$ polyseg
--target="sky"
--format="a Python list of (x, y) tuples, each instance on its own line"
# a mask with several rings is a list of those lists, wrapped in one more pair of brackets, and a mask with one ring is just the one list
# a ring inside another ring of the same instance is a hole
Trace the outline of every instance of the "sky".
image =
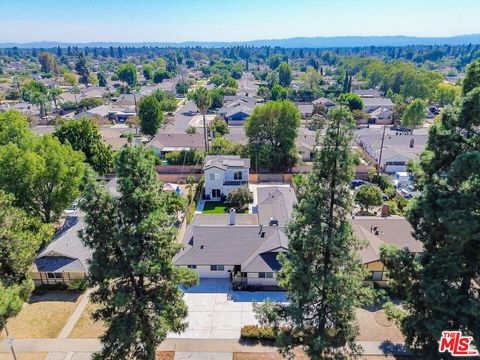
[(480, 33), (480, 0), (284, 0), (0, 0), (0, 42), (60, 41), (65, 42), (86, 42), (105, 41), (128, 42), (237, 41), (263, 39), (279, 39), (295, 37), (362, 35), (448, 36)]

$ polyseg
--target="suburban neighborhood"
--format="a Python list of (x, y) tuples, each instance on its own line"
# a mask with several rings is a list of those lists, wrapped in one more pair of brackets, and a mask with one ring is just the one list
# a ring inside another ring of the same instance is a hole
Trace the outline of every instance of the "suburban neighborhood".
[[(455, 36), (425, 36), (418, 30), (450, 12), (443, 4), (435, 4), (422, 25), (398, 14), (398, 32), (417, 35), (394, 36), (388, 33), (369, 36), (348, 24), (354, 36), (329, 36), (320, 25), (308, 24), (317, 37), (296, 36), (308, 26), (298, 19), (326, 11), (339, 22), (340, 4), (286, 4), (274, 14), (265, 10), (266, 2), (245, 1), (244, 9), (232, 4), (149, 4), (149, 11), (127, 0), (117, 1), (103, 20), (105, 39), (97, 23), (80, 18), (85, 10), (76, 2), (43, 6), (25, 0), (25, 8), (12, 2), (4, 5), (27, 30), (7, 26), (0, 34), (0, 360), (42, 360), (139, 359), (143, 360), (440, 359), (479, 357), (480, 341), (480, 35), (464, 30), (472, 21), (447, 24)], [(369, 14), (381, 24), (395, 11), (392, 5), (368, 4)], [(174, 22), (206, 13), (218, 14), (198, 27)], [(34, 13), (46, 17), (37, 35), (30, 29)], [(243, 30), (241, 41), (230, 33), (241, 17)], [(102, 1), (87, 6), (105, 16)], [(271, 26), (265, 30), (275, 16), (282, 18), (283, 26)], [(426, 5), (409, 3), (408, 7), (424, 11)], [(164, 9), (170, 14), (149, 22)], [(353, 25), (358, 19), (345, 14)]]

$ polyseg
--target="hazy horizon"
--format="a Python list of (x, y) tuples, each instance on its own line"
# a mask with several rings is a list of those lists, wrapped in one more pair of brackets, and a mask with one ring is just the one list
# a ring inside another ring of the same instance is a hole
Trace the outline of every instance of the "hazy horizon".
[(300, 37), (387, 36), (447, 37), (480, 33), (478, 18), (480, 14), (480, 2), (473, 0), (457, 0), (454, 7), (450, 0), (426, 0), (422, 1), (408, 0), (393, 3), (383, 0), (365, 0), (361, 2), (346, 0), (341, 2), (306, 0), (293, 1), (281, 0), (244, 0), (240, 2), (231, 0), (195, 0), (171, 1), (127, 0), (86, 2), (77, 0), (65, 0), (61, 2), (54, 0), (35, 1), (31, 0), (3, 0), (2, 5), (3, 13), (7, 14), (0, 29), (0, 43), (60, 42), (74, 43), (107, 42), (139, 43), (148, 42), (239, 42), (255, 40), (284, 39)]

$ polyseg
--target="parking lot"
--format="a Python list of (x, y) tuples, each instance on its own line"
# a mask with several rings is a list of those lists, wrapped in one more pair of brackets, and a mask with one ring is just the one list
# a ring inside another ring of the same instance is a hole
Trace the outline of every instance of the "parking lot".
[(235, 291), (231, 290), (229, 279), (201, 279), (200, 284), (196, 287), (191, 289), (185, 290), (185, 300), (189, 308), (189, 314), (187, 320), (189, 324), (188, 329), (182, 334), (172, 334), (168, 336), (171, 338), (203, 338), (236, 339), (240, 337), (241, 326), (257, 324), (252, 307), (253, 301), (262, 302), (268, 299), (275, 301), (286, 301), (285, 292), (259, 291), (253, 292)]

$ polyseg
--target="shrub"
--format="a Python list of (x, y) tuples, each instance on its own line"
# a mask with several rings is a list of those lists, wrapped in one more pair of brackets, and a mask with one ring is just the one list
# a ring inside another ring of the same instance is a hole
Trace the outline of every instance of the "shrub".
[(87, 289), (88, 285), (88, 283), (86, 279), (75, 279), (69, 283), (67, 289), (70, 291), (84, 291)]
[(239, 212), (243, 212), (245, 206), (253, 201), (253, 196), (252, 194), (246, 186), (242, 186), (237, 189), (234, 190), (229, 193), (227, 198), (227, 202)]
[(272, 341), (276, 340), (276, 336), (274, 328), (269, 326), (248, 325), (244, 325), (241, 330), (241, 339), (259, 340), (263, 340)]

